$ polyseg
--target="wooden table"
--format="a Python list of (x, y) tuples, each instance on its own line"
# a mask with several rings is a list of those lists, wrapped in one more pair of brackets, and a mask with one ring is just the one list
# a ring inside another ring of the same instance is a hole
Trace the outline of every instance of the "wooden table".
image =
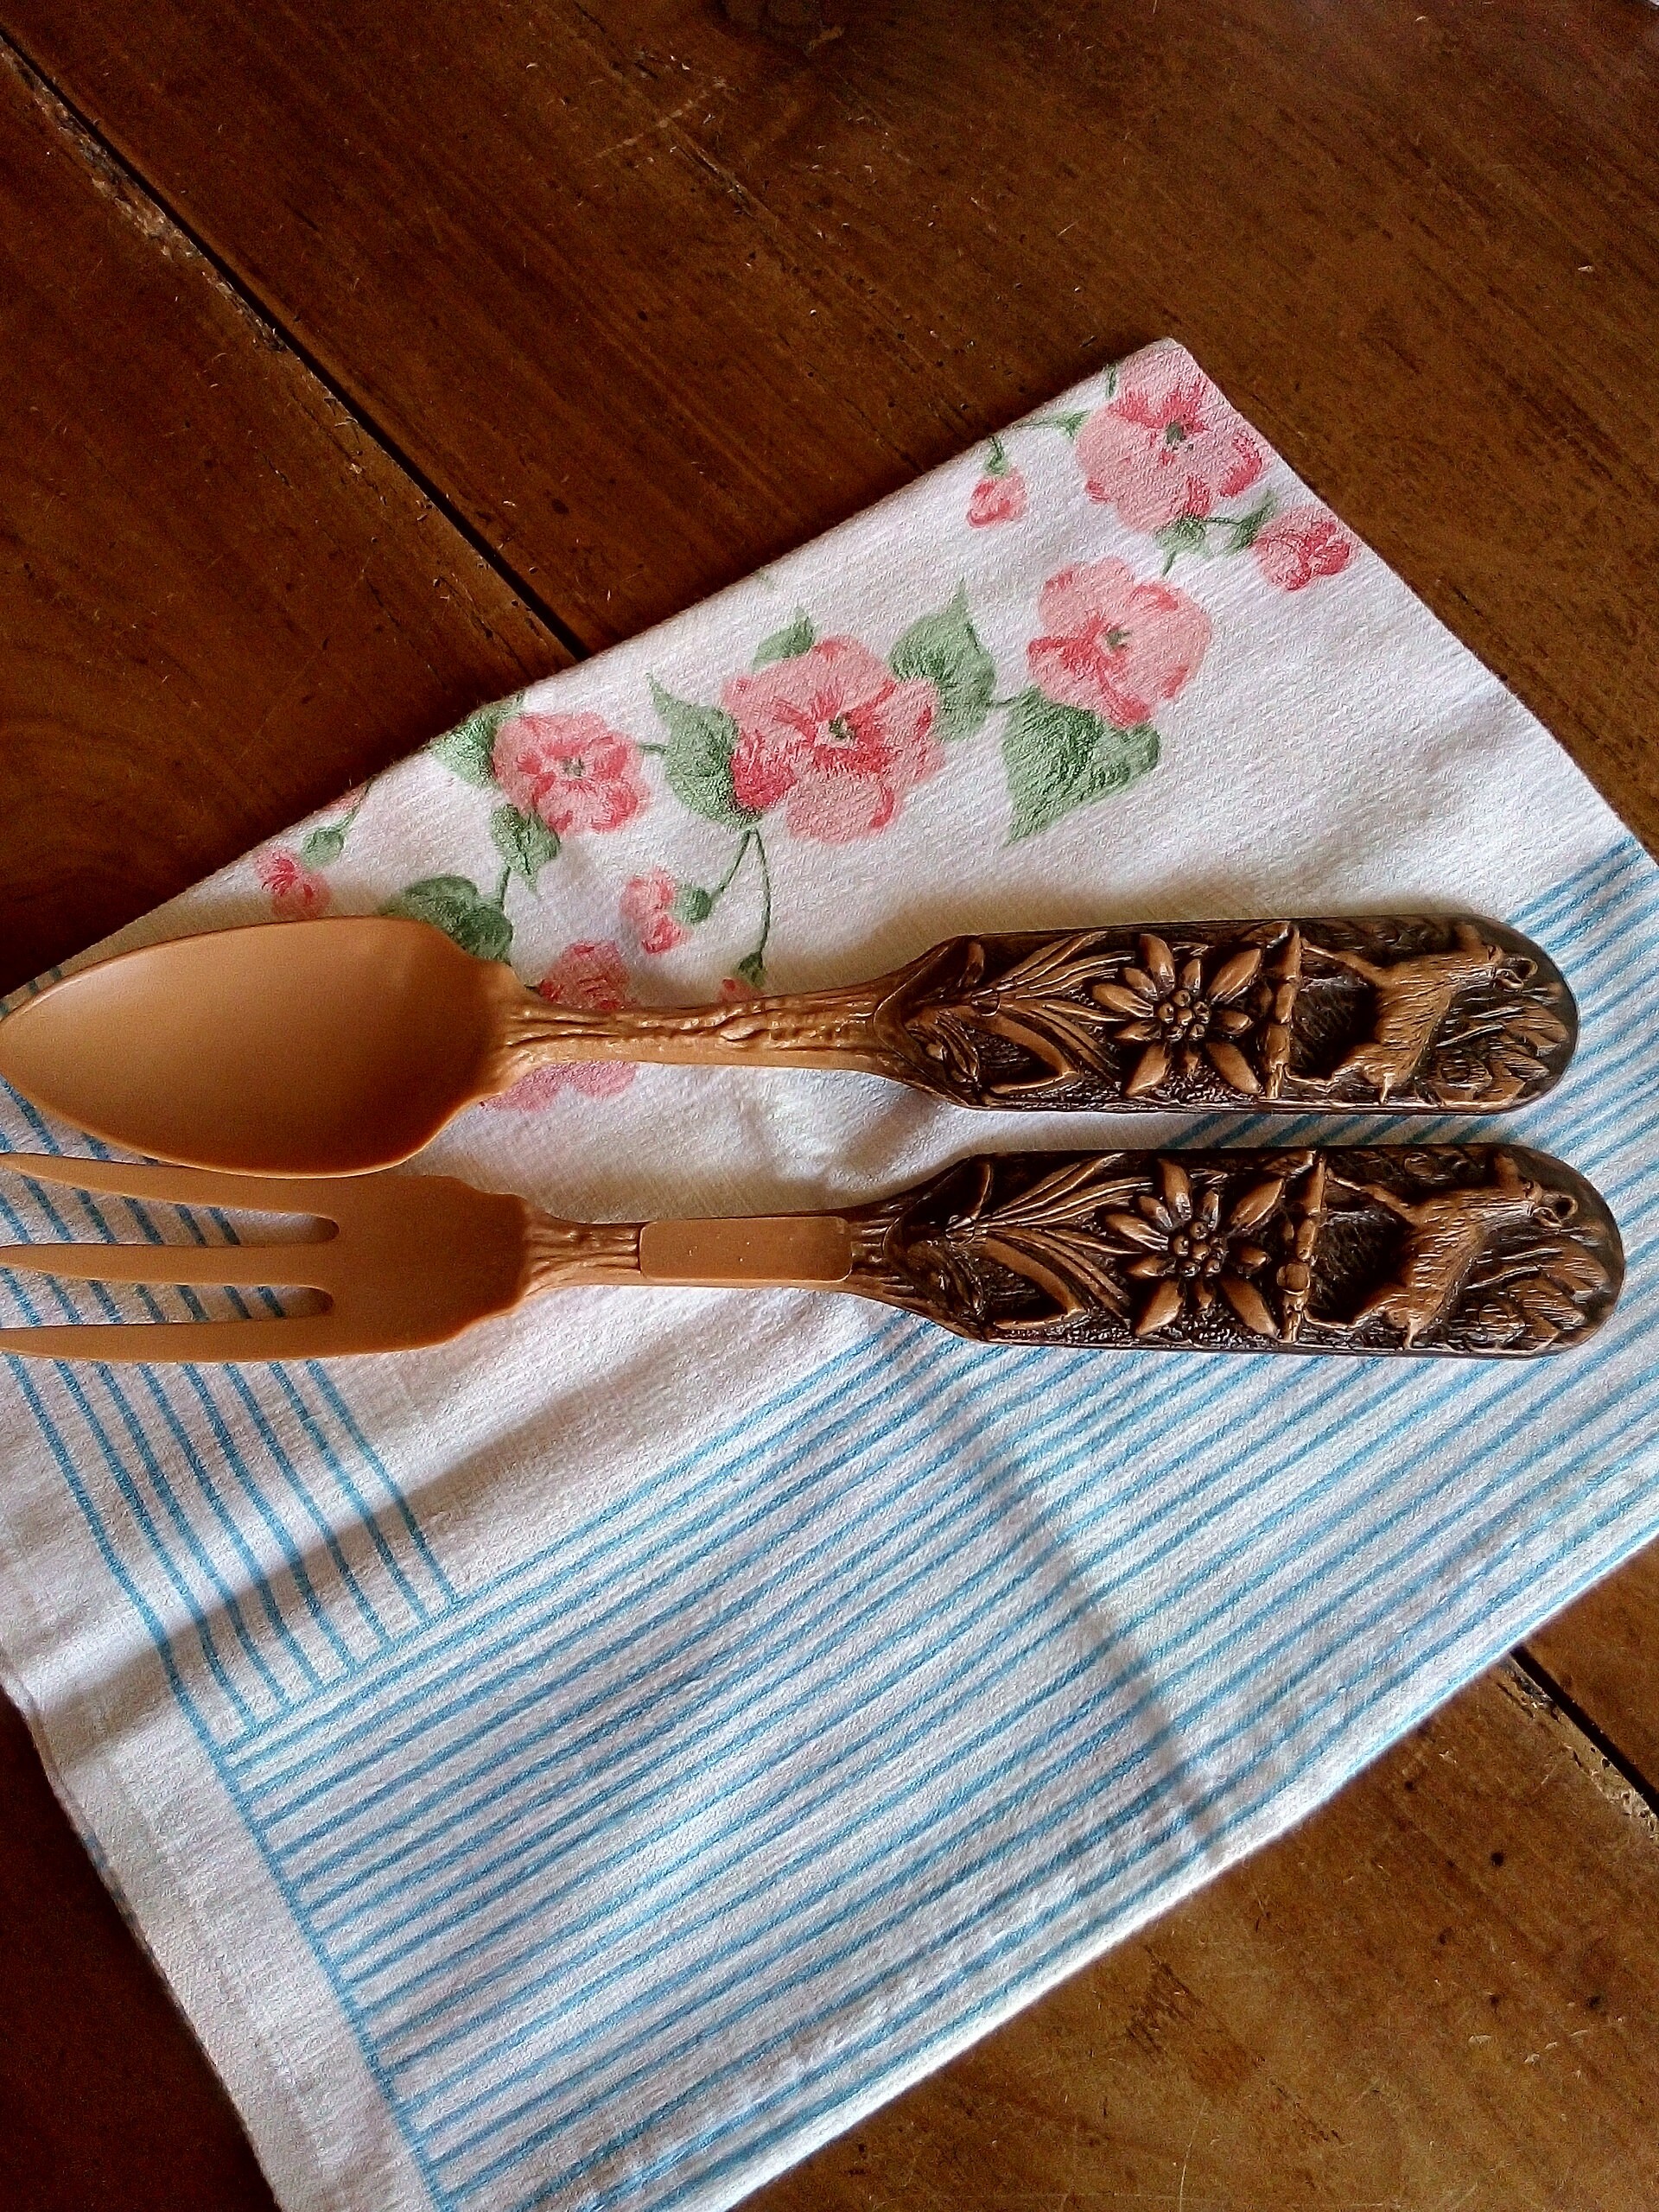
[[(1659, 13), (1637, 0), (0, 0), (0, 988), (78, 948), (417, 743), (469, 706), (683, 607), (889, 490), (1135, 343), (1179, 335), (1301, 472), (1551, 726), (1640, 833), (1659, 833)], [(766, 2193), (771, 2210), (1169, 2206), (1184, 2212), (1421, 2207), (1440, 2212), (1645, 2212), (1659, 2199), (1659, 1561), (1649, 1555), (1579, 1603), (1309, 1821)], [(8, 1710), (0, 1842), (0, 2202), (12, 2212), (232, 2212), (270, 2202), (229, 2107), (80, 1853)]]

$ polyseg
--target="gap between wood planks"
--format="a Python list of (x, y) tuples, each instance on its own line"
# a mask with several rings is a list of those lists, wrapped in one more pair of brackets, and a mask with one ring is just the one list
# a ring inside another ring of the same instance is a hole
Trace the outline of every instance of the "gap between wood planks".
[(1502, 1661), (1495, 1674), (1499, 1689), (1531, 1718), (1544, 1724), (1600, 1794), (1633, 1821), (1649, 1843), (1659, 1848), (1659, 1792), (1567, 1695), (1523, 1643)]
[(58, 132), (105, 200), (165, 255), (193, 263), (246, 325), (256, 343), (265, 350), (295, 358), (354, 427), (413, 486), (475, 554), (548, 629), (573, 660), (589, 658), (591, 650), (528, 579), (512, 566), (386, 430), (346, 395), (324, 366), (135, 167), (123, 156), (4, 29), (0, 29), (0, 60)]

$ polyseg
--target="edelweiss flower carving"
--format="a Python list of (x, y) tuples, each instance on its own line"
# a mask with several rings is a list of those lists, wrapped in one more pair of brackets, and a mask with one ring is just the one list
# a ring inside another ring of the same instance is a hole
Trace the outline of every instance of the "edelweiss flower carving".
[(1286, 1190), (1282, 1178), (1262, 1180), (1240, 1192), (1223, 1221), (1219, 1191), (1212, 1185), (1196, 1199), (1191, 1179), (1178, 1161), (1166, 1158), (1158, 1164), (1161, 1196), (1146, 1193), (1135, 1199), (1136, 1211), (1107, 1213), (1103, 1226), (1139, 1252), (1123, 1271), (1128, 1277), (1154, 1286), (1133, 1326), (1137, 1338), (1155, 1332), (1181, 1318), (1190, 1304), (1198, 1313), (1209, 1312), (1219, 1294), (1246, 1328), (1261, 1337), (1278, 1338), (1280, 1327), (1262, 1294), (1249, 1279), (1271, 1256), (1249, 1236), (1278, 1205)]
[(1225, 1083), (1250, 1096), (1260, 1093), (1262, 1084), (1239, 1044), (1256, 1026), (1256, 1016), (1241, 1003), (1261, 972), (1262, 952), (1259, 946), (1249, 946), (1214, 963), (1207, 977), (1203, 957), (1192, 955), (1178, 968), (1168, 944), (1160, 936), (1147, 932), (1139, 939), (1140, 964), (1124, 967), (1118, 981), (1092, 985), (1090, 996), (1117, 1020), (1110, 1027), (1118, 1042), (1143, 1047), (1122, 1085), (1127, 1096), (1138, 1096), (1164, 1084), (1174, 1065), (1190, 1076), (1205, 1056)]

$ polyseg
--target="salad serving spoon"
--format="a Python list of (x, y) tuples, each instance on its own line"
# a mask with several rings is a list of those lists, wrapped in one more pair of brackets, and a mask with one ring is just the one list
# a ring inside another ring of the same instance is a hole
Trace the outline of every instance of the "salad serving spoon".
[(251, 925), (161, 942), (82, 969), (21, 1003), (0, 1025), (0, 1077), (37, 1104), (110, 1142), (166, 1160), (234, 1172), (301, 1176), (357, 1173), (397, 1163), (421, 1149), (454, 1115), (550, 1062), (602, 1059), (852, 1071), (887, 1077), (963, 1106), (1009, 1109), (1308, 1112), (1498, 1111), (1536, 1098), (1559, 1077), (1576, 1040), (1577, 1014), (1567, 986), (1540, 947), (1498, 923), (1469, 917), (1412, 915), (1148, 924), (956, 937), (875, 980), (796, 994), (738, 995), (699, 1007), (632, 1006), (601, 1013), (549, 1002), (500, 963), (474, 959), (431, 924), (390, 916)]

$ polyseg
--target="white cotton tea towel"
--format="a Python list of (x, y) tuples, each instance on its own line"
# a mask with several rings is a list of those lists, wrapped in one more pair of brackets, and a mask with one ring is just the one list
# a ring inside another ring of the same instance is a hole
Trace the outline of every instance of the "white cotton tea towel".
[[(1551, 1610), (1659, 1530), (1653, 1325), (1659, 904), (1653, 867), (1540, 727), (1297, 479), (1177, 346), (1156, 345), (706, 606), (493, 708), (115, 942), (283, 916), (394, 911), (424, 916), (564, 1004), (601, 1009), (868, 977), (954, 932), (1183, 916), (1475, 908), (1541, 939), (1580, 999), (1582, 1046), (1560, 1089), (1507, 1125), (1593, 1177), (1618, 1215), (1630, 1265), (1618, 1311), (1585, 1350), (1537, 1364), (1205, 1358), (969, 1345), (906, 1314), (810, 1294), (570, 1291), (420, 1355), (302, 1366), (125, 1370), (10, 1360), (0, 1370), (0, 1633), (8, 1675), (62, 1792), (229, 2085), (283, 2204), (350, 2212), (645, 2212), (725, 2206), (948, 2057), (1069, 1971), (1300, 1816)], [(551, 1068), (446, 1132), (433, 1162), (577, 1217), (804, 1208), (878, 1193), (975, 1147), (1160, 1141), (1179, 1125), (1058, 1116), (978, 1117), (861, 1077), (601, 1065)], [(0, 1194), (8, 1238), (187, 1233), (143, 1211), (21, 1184)], [(0, 1092), (7, 1149), (90, 1148)], [(49, 1286), (0, 1283), (0, 1321), (54, 1316)]]

